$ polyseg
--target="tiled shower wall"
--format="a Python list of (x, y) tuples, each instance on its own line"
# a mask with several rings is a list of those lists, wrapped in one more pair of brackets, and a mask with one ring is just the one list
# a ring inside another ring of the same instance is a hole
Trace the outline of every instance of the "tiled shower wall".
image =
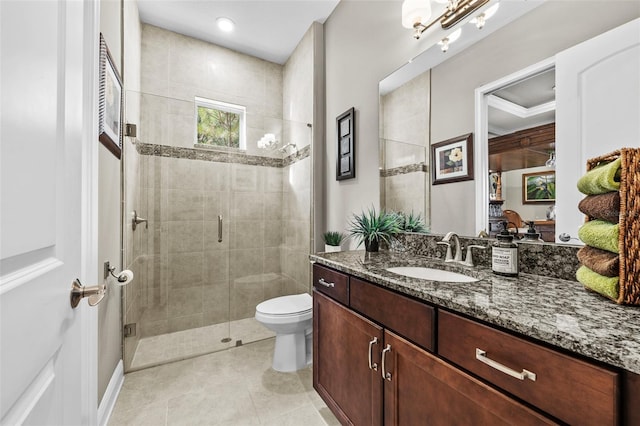
[(429, 211), (427, 207), (429, 203), (429, 115), (430, 73), (426, 72), (392, 91), (380, 96), (380, 112), (381, 158), (383, 163), (381, 169), (381, 205), (388, 210), (419, 213), (429, 225)]

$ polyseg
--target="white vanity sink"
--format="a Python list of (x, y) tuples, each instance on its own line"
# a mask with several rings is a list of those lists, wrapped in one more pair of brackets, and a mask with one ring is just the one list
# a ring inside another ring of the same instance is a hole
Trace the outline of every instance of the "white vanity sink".
[(393, 267), (385, 269), (393, 273), (409, 277), (435, 281), (464, 283), (473, 282), (477, 282), (479, 279), (462, 274), (443, 270), (424, 267)]

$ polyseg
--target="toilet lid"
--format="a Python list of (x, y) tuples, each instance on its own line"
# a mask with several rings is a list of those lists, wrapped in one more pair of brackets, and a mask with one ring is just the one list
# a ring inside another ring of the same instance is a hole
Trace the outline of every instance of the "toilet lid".
[(312, 299), (310, 295), (306, 293), (302, 294), (283, 296), (264, 301), (257, 305), (256, 310), (261, 313), (272, 315), (291, 315), (311, 311), (312, 307)]

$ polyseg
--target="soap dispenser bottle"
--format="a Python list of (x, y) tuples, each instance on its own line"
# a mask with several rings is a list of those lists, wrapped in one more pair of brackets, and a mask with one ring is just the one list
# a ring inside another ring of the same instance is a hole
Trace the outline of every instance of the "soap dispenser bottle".
[(507, 222), (503, 222), (503, 230), (496, 236), (497, 240), (492, 247), (492, 270), (494, 274), (510, 277), (518, 277), (518, 248), (517, 244), (513, 242), (513, 236), (507, 229), (508, 225)]
[(521, 242), (543, 242), (540, 237), (540, 233), (536, 232), (535, 225), (533, 221), (528, 221), (530, 222), (527, 222), (529, 227), (526, 233), (525, 233)]

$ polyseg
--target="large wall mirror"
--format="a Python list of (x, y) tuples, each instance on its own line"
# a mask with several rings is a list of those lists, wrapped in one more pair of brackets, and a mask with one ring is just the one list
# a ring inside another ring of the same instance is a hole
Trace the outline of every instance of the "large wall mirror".
[[(545, 242), (580, 244), (576, 232), (585, 219), (576, 208), (581, 196), (575, 189), (575, 182), (584, 171), (586, 160), (623, 146), (640, 146), (639, 105), (640, 45), (638, 23), (628, 22), (640, 15), (640, 8), (621, 2), (603, 2), (594, 2), (599, 11), (579, 11), (569, 30), (556, 32), (553, 46), (543, 37), (528, 38), (531, 29), (550, 19), (568, 5), (558, 2), (547, 2), (508, 21), (488, 39), (466, 46), (444, 59), (436, 45), (380, 82), (380, 134), (381, 206), (392, 209), (418, 209), (424, 206), (424, 215), (438, 234), (448, 230), (467, 229), (460, 234), (475, 236), (483, 230), (493, 235), (505, 218), (516, 232), (524, 232), (527, 221), (534, 221)], [(474, 135), (474, 182), (431, 186), (429, 155), (430, 144), (472, 131)], [(502, 64), (496, 59), (468, 69), (461, 57), (481, 60), (503, 46), (510, 49)], [(631, 24), (624, 35), (611, 36), (612, 29)], [(616, 139), (606, 138), (598, 127), (616, 133)], [(580, 47), (592, 40), (603, 48)], [(516, 35), (526, 40), (521, 52)], [(458, 123), (447, 120), (454, 114), (460, 119)], [(456, 86), (447, 86), (443, 81), (463, 83)], [(608, 108), (604, 105), (626, 105), (622, 108)], [(505, 216), (504, 211), (516, 212), (517, 216)], [(603, 36), (607, 42), (596, 41)]]

